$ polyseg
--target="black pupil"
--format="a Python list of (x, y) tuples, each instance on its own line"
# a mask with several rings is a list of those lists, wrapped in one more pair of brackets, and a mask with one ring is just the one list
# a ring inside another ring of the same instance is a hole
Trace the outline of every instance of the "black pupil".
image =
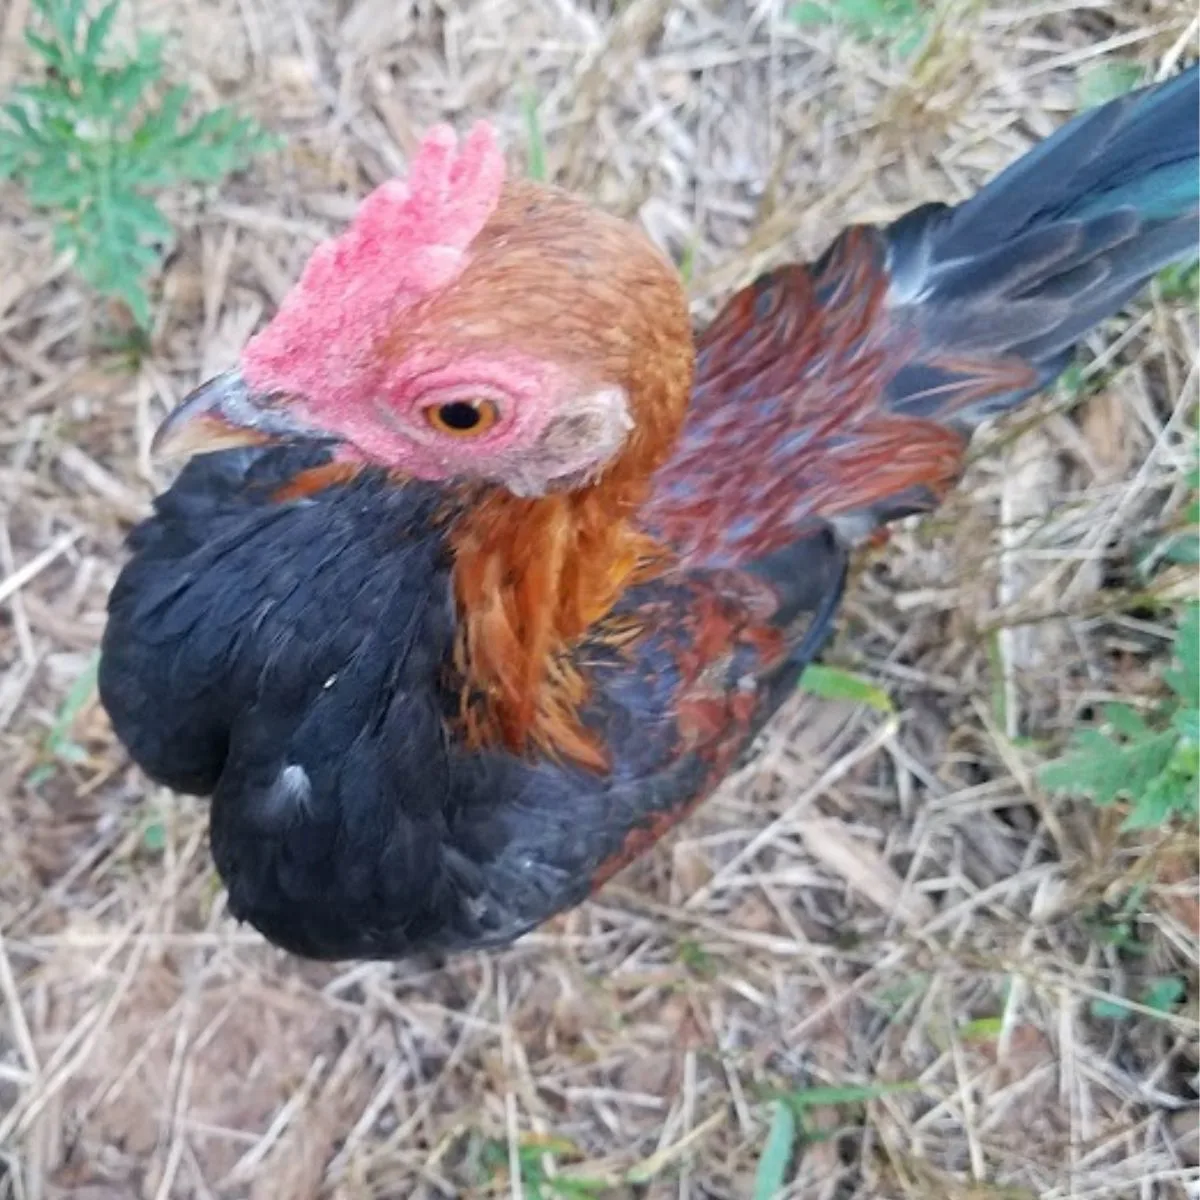
[(470, 403), (464, 402), (455, 402), (440, 406), (438, 410), (440, 419), (445, 426), (456, 431), (469, 431), (477, 426), (482, 418), (478, 409)]

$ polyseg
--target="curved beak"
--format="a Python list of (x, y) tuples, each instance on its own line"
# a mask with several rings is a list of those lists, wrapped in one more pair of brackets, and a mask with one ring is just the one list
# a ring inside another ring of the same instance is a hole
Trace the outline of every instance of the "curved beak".
[(166, 418), (155, 433), (150, 452), (158, 457), (177, 457), (232, 448), (292, 440), (324, 441), (337, 440), (300, 422), (282, 402), (282, 396), (254, 392), (236, 369), (215, 377), (191, 392)]

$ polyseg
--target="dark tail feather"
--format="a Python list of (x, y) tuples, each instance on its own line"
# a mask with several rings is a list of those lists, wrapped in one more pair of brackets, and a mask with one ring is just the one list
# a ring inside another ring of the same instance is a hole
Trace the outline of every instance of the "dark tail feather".
[(1077, 342), (1095, 325), (1116, 313), (1161, 267), (1197, 254), (1200, 244), (1200, 68), (1194, 66), (1170, 80), (1124, 96), (1076, 118), (999, 175), (977, 195), (953, 209), (933, 204), (908, 214), (887, 229), (890, 304), (899, 320), (917, 328), (927, 363), (1021, 359), (1037, 373), (1034, 385), (971, 403), (949, 417), (936, 395), (898, 378), (888, 401), (893, 410), (968, 427), (1017, 403), (1050, 382), (1067, 365)]

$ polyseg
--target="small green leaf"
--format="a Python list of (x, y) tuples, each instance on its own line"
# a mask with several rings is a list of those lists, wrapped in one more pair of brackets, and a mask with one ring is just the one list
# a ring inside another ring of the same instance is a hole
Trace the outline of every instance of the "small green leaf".
[(679, 960), (692, 974), (705, 978), (711, 978), (717, 973), (719, 965), (713, 955), (697, 942), (691, 939), (683, 939), (678, 943), (676, 952)]
[(1008, 709), (1003, 656), (1002, 655), (1000, 629), (995, 629), (988, 635), (986, 646), (991, 682), (991, 700), (993, 719), (998, 730), (1005, 730), (1008, 726)]
[(1121, 703), (1110, 703), (1105, 705), (1103, 710), (1105, 720), (1118, 733), (1126, 737), (1136, 738), (1146, 736), (1150, 731), (1144, 719), (1131, 706)]
[(685, 287), (690, 286), (694, 276), (697, 242), (694, 236), (684, 247), (679, 266), (679, 272)]
[(41, 38), (31, 30), (26, 30), (24, 36), (25, 43), (51, 68), (57, 70), (63, 70), (66, 66), (63, 54), (58, 44), (48, 39)]
[(1166, 768), (1147, 783), (1135, 797), (1132, 805), (1122, 824), (1124, 830), (1155, 829), (1163, 826), (1174, 814), (1195, 813), (1195, 789), (1182, 774), (1172, 769), (1169, 761)]
[(128, 273), (104, 269), (103, 265), (89, 261), (79, 272), (98, 292), (123, 302), (139, 328), (147, 331), (152, 323), (148, 294), (139, 282)]
[(914, 53), (924, 40), (926, 31), (923, 23), (914, 23), (910, 28), (898, 36), (895, 46), (896, 54), (902, 59), (908, 59)]
[[(1200, 259), (1171, 264), (1162, 269), (1157, 276), (1158, 285), (1163, 298), (1170, 301), (1185, 300), (1195, 302), (1200, 288)], [(1200, 481), (1189, 484), (1194, 489), (1200, 487)]]
[(189, 95), (187, 87), (175, 86), (167, 91), (157, 109), (146, 115), (133, 134), (130, 147), (141, 153), (157, 148), (159, 142), (175, 137), (176, 128)]
[(63, 42), (72, 48), (77, 44), (78, 30), (83, 14), (84, 0), (66, 0), (58, 9), (56, 28)]
[(136, 229), (141, 236), (165, 243), (173, 241), (175, 235), (173, 229), (153, 202), (134, 191), (125, 191), (119, 197), (119, 211), (131, 228)]
[(100, 81), (100, 89), (111, 116), (126, 118), (149, 85), (158, 79), (161, 67), (156, 61), (146, 62), (133, 62), (103, 74)]
[(788, 20), (800, 27), (812, 27), (834, 23), (844, 26), (856, 40), (867, 41), (892, 38), (894, 52), (901, 58), (909, 57), (923, 39), (928, 23), (928, 16), (919, 0), (829, 0), (825, 3), (803, 0), (787, 9)]
[[(1171, 1013), (1185, 998), (1187, 991), (1186, 981), (1178, 976), (1160, 976), (1150, 980), (1140, 996), (1140, 1002), (1143, 1006), (1163, 1015)], [(1133, 1011), (1128, 1002), (1116, 997), (1094, 999), (1089, 1007), (1092, 1015), (1100, 1019), (1123, 1020), (1132, 1015)]]
[(166, 839), (165, 824), (160, 820), (154, 820), (147, 824), (143, 831), (142, 839), (144, 847), (149, 851), (156, 853), (162, 851), (165, 845)]
[(1165, 1014), (1174, 1010), (1185, 997), (1187, 989), (1185, 980), (1177, 976), (1164, 976), (1151, 981), (1142, 996), (1142, 1003), (1147, 1007)]
[(1076, 360), (1071, 362), (1058, 378), (1057, 386), (1069, 396), (1076, 397), (1082, 395), (1085, 387), (1085, 382), (1083, 374), (1083, 364)]
[(1176, 636), (1175, 659), (1179, 665), (1178, 669), (1172, 668), (1164, 672), (1164, 680), (1186, 705), (1200, 706), (1200, 604), (1190, 604), (1185, 607)]
[(1139, 86), (1143, 79), (1143, 69), (1138, 63), (1116, 58), (1096, 62), (1081, 72), (1078, 85), (1078, 105), (1080, 109), (1095, 107), (1121, 96)]
[(91, 22), (86, 34), (83, 50), (83, 59), (88, 60), (96, 60), (103, 50), (112, 26), (117, 11), (119, 0), (110, 0)]
[(812, 0), (804, 0), (793, 5), (787, 10), (787, 19), (794, 24), (802, 27), (807, 26), (831, 24), (834, 19), (833, 15), (827, 7)]
[(1123, 1020), (1129, 1017), (1132, 1011), (1127, 1004), (1115, 999), (1102, 999), (1098, 998), (1091, 1001), (1090, 1008), (1091, 1015), (1097, 1019), (1116, 1020)]
[(754, 1200), (775, 1200), (784, 1190), (788, 1170), (794, 1151), (797, 1133), (797, 1122), (792, 1108), (787, 1104), (777, 1101), (772, 1104), (771, 1122), (766, 1141), (756, 1169), (752, 1195)]
[(1050, 790), (1089, 795), (1098, 806), (1114, 804), (1120, 796), (1138, 796), (1163, 769), (1169, 760), (1175, 741), (1174, 733), (1159, 734), (1134, 743), (1119, 743), (1095, 730), (1085, 730), (1076, 734), (1073, 742), (1075, 753), (1042, 769), (1042, 783)]
[(885, 691), (859, 675), (836, 668), (818, 664), (810, 664), (803, 673), (799, 685), (802, 689), (821, 698), (831, 700), (846, 700), (865, 704), (880, 712), (889, 714), (895, 711), (892, 700)]
[(69, 749), (64, 756), (63, 751), (69, 746), (68, 735), (75, 720), (94, 695), (96, 690), (100, 657), (98, 652), (92, 656), (87, 665), (71, 685), (59, 708), (53, 725), (46, 739), (46, 746), (49, 753), (68, 758), (73, 757)]
[(1200, 561), (1200, 538), (1195, 534), (1182, 535), (1171, 541), (1165, 550), (1164, 555), (1168, 560), (1181, 565), (1197, 565)]
[[(45, 145), (45, 139), (40, 130), (34, 123), (29, 112), (34, 109), (34, 102), (30, 101), (28, 109), (24, 103), (12, 103), (5, 105), (2, 111), (7, 119), (16, 126), (19, 134), (34, 147), (39, 147)], [(21, 96), (23, 100), (29, 101), (29, 96)]]
[(1192, 743), (1200, 742), (1200, 710), (1193, 708), (1182, 708), (1173, 715), (1171, 725), (1179, 735), (1182, 741)]
[(999, 1037), (1003, 1028), (1003, 1018), (998, 1016), (975, 1019), (964, 1024), (960, 1031), (960, 1037), (965, 1041), (990, 1041)]

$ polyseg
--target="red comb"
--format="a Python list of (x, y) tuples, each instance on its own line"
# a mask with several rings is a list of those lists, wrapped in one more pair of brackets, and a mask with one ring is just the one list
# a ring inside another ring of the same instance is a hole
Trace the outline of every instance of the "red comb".
[(318, 246), (272, 321), (247, 344), (242, 356), (243, 375), (254, 388), (328, 396), (354, 384), (377, 340), (387, 332), (396, 313), (428, 294), (449, 285), (465, 267), (466, 249), (477, 236), (497, 204), (505, 176), (504, 160), (492, 126), (480, 121), (460, 144), (449, 126), (438, 126), (428, 132), (411, 164), (407, 180), (388, 181), (366, 196), (345, 233)]

